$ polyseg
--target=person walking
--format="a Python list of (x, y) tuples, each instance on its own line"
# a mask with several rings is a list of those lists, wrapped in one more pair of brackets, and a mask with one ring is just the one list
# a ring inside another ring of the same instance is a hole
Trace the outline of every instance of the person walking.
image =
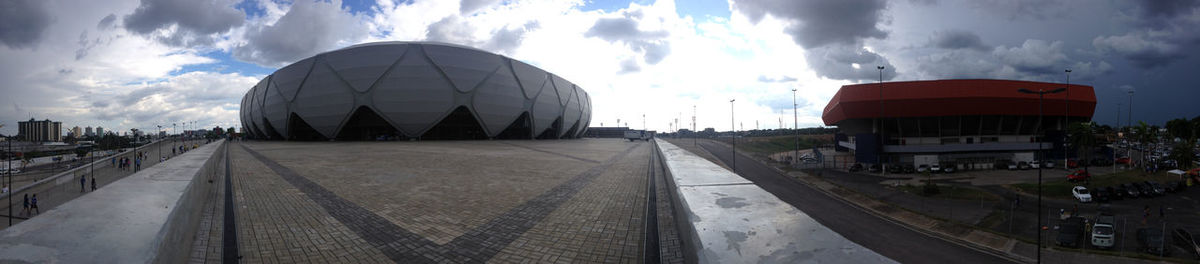
[(40, 214), (40, 210), (38, 207), (38, 202), (37, 195), (35, 192), (32, 197), (30, 204), (29, 214), (31, 215), (34, 211), (35, 211)]
[(81, 193), (85, 192), (86, 188), (86, 182), (87, 178), (86, 175), (80, 178), (81, 187), (80, 191)]
[(23, 203), (23, 207), (21, 213), (23, 215), (28, 216), (30, 208), (30, 199), (29, 194), (24, 194)]
[(92, 191), (95, 191), (97, 189), (97, 185), (96, 180), (93, 175), (91, 182), (91, 187)]

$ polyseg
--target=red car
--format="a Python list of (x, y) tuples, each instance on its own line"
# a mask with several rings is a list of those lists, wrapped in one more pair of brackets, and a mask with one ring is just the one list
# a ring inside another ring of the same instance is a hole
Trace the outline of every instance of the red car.
[(1074, 182), (1079, 181), (1085, 181), (1089, 179), (1091, 175), (1087, 172), (1083, 170), (1078, 170), (1073, 173), (1067, 175), (1067, 176), (1068, 181)]
[(1120, 164), (1130, 164), (1131, 161), (1129, 157), (1124, 157), (1120, 158), (1115, 159), (1115, 163)]

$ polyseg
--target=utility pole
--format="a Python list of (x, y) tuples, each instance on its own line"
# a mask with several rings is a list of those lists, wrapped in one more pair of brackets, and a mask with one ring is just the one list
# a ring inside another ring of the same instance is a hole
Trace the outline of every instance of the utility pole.
[(799, 149), (799, 144), (798, 119), (797, 106), (798, 108), (797, 99), (797, 89), (793, 87), (793, 113), (794, 119), (793, 126), (794, 124), (793, 133), (795, 135), (794, 142), (794, 154), (792, 157), (792, 161), (794, 165), (798, 161), (799, 155), (798, 153)]
[(697, 140), (698, 136), (698, 132), (696, 128), (697, 127), (696, 120), (696, 116), (697, 114), (696, 109), (696, 105), (693, 105), (693, 109), (692, 126), (693, 132), (694, 146), (698, 146)]
[(735, 99), (730, 99), (731, 107), (731, 129), (733, 133), (731, 138), (732, 146), (732, 150), (731, 163), (735, 174), (737, 174), (736, 159), (736, 151), (737, 131), (737, 127), (736, 129), (735, 124), (734, 105)]
[[(1041, 263), (1042, 231), (1042, 171), (1043, 166), (1038, 166), (1038, 227), (1037, 225), (1038, 233), (1037, 263)], [(1042, 90), (1034, 91), (1022, 88), (1017, 91), (1019, 92), (1029, 94), (1037, 94), (1039, 97), (1039, 123), (1041, 122), (1044, 116), (1043, 103), (1045, 94), (1052, 94), (1062, 92), (1066, 90), (1066, 88), (1061, 88), (1049, 91)], [(1043, 153), (1043, 146), (1042, 142), (1038, 142), (1038, 153)], [(1066, 166), (1064, 162), (1064, 167)]]
[(1066, 144), (1069, 133), (1064, 133), (1067, 131), (1069, 124), (1069, 116), (1070, 94), (1069, 89), (1070, 85), (1069, 78), (1072, 71), (1069, 69), (1065, 69), (1066, 77), (1066, 94), (1065, 105), (1063, 133), (1064, 137), (1063, 144), (1064, 163), (1064, 168), (1067, 168), (1068, 160), (1068, 152), (1066, 149)]
[(886, 175), (887, 169), (886, 164), (883, 159), (885, 155), (887, 140), (884, 130), (884, 120), (883, 116), (884, 110), (883, 106), (884, 100), (883, 94), (882, 75), (882, 71), (886, 68), (883, 66), (876, 66), (879, 71), (879, 114), (878, 121), (879, 119), (878, 127), (880, 136), (879, 151), (878, 155), (881, 166), (881, 173)]

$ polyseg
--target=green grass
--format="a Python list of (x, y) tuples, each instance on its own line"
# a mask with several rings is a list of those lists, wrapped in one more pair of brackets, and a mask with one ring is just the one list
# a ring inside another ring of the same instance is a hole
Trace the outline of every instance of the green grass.
[[(1066, 172), (1059, 171), (1057, 175), (1048, 177), (1043, 182), (1043, 195), (1050, 198), (1073, 199), (1071, 189), (1075, 186), (1087, 186), (1091, 188), (1114, 186), (1126, 183), (1147, 181), (1148, 180), (1164, 183), (1170, 181), (1178, 180), (1178, 177), (1164, 172), (1150, 174), (1137, 170), (1130, 170), (1113, 174), (1093, 176), (1090, 183), (1078, 182), (1068, 182), (1065, 178)], [(1010, 185), (1015, 190), (1030, 194), (1037, 194), (1037, 183), (1022, 183)]]
[[(766, 155), (793, 150), (795, 149), (795, 136), (775, 136), (771, 137), (753, 137), (739, 138), (737, 144), (737, 148), (741, 151), (749, 152), (762, 155)], [(814, 146), (831, 143), (830, 135), (800, 135), (800, 150), (810, 149)], [(721, 141), (729, 143), (729, 138), (722, 138)]]
[(927, 196), (923, 192), (923, 186), (907, 185), (902, 185), (897, 188), (902, 191), (913, 194), (941, 199), (962, 200), (971, 200), (976, 201), (980, 200), (991, 201), (1001, 201), (1002, 198), (994, 194), (984, 191), (972, 188), (956, 186), (952, 185), (948, 186), (938, 186), (939, 193)]

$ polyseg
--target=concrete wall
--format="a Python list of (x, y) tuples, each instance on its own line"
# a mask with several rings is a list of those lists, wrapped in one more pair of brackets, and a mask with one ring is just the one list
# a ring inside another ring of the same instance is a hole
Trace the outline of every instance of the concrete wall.
[(0, 231), (0, 262), (77, 263), (182, 263), (187, 261), (202, 209), (207, 199), (203, 195), (216, 185), (208, 181), (224, 171), (225, 141), (201, 147), (139, 172), (38, 215), (29, 220)]
[[(896, 262), (849, 240), (821, 224), (806, 214), (742, 177), (734, 173), (667, 142), (655, 139), (657, 149), (667, 170), (667, 179), (675, 209), (674, 214), (685, 252), (687, 262), (710, 263), (789, 263), (804, 262), (827, 263), (893, 263)], [(800, 252), (808, 252), (805, 259), (799, 259)]]

